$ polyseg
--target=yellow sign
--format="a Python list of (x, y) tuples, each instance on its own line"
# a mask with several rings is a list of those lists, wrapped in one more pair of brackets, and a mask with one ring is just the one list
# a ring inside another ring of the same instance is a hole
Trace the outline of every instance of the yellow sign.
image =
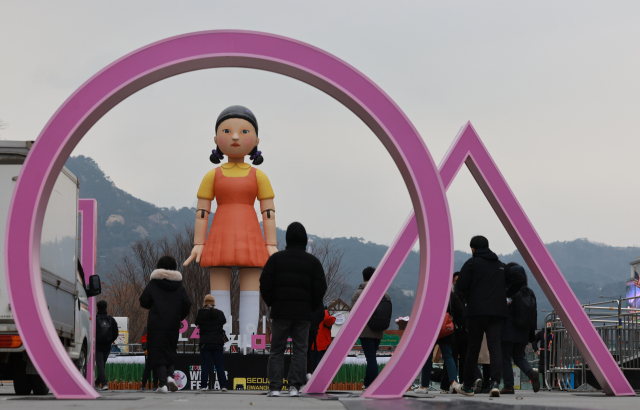
[(246, 378), (234, 378), (233, 383), (233, 389), (236, 390), (246, 390), (246, 386), (247, 382)]

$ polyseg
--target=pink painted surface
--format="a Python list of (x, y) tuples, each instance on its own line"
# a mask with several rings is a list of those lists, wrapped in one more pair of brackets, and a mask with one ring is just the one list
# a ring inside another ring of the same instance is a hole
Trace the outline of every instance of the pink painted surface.
[(451, 182), (464, 162), (465, 163), (494, 210), (555, 310), (559, 315), (572, 338), (584, 356), (591, 370), (606, 394), (620, 396), (635, 395), (635, 393), (597, 332), (553, 259), (491, 157), (470, 123), (468, 123), (460, 132), (446, 156), (440, 169), (441, 177), (446, 187)]
[(189, 326), (189, 325), (186, 319), (185, 319), (181, 321), (181, 328), (179, 329), (179, 333), (182, 334), (184, 333), (188, 330)]
[[(84, 271), (85, 277), (85, 282), (88, 283), (89, 277), (96, 274), (97, 254), (97, 201), (94, 199), (79, 199), (79, 211), (81, 215), (81, 250), (80, 261)], [(91, 338), (92, 342), (89, 351), (88, 363), (86, 380), (92, 385), (94, 384), (95, 376), (95, 316), (97, 312), (96, 303), (96, 296), (89, 299), (89, 309), (91, 320)]]
[[(439, 168), (444, 187), (448, 188), (465, 162), (478, 183), (550, 301), (562, 319), (606, 394), (622, 395), (636, 395), (593, 326), (529, 220), (470, 123), (468, 123), (457, 136)], [(334, 354), (340, 356), (351, 349), (364, 326), (349, 323), (353, 317), (356, 324), (361, 322), (362, 318), (368, 318), (374, 310), (381, 293), (380, 287), (388, 288), (418, 237), (415, 217), (413, 212), (404, 224), (400, 234), (379, 265), (374, 277), (376, 287), (367, 287), (354, 307), (349, 318), (330, 346), (327, 355)], [(362, 396), (367, 397), (393, 397), (394, 393), (385, 389), (385, 380), (395, 376), (394, 368), (389, 370), (385, 367), (376, 381)], [(314, 392), (324, 391), (340, 368), (322, 363), (324, 373), (322, 378), (316, 377), (312, 388)], [(366, 299), (368, 309), (363, 308)], [(445, 277), (450, 278), (449, 272)]]
[[(60, 107), (41, 132), (22, 169), (13, 196), (6, 235), (5, 262), (9, 291), (17, 325), (35, 366), (58, 398), (97, 398), (97, 394), (79, 374), (62, 348), (46, 310), (40, 276), (39, 245), (45, 209), (57, 175), (74, 148), (90, 128), (108, 111), (130, 95), (157, 81), (185, 72), (216, 67), (241, 67), (258, 69), (286, 75), (311, 85), (332, 96), (352, 111), (370, 127), (392, 156), (407, 186), (413, 204), (420, 247), (419, 283), (411, 322), (399, 347), (404, 354), (396, 354), (383, 373), (367, 392), (367, 397), (400, 397), (421, 367), (435, 342), (448, 298), (449, 278), (452, 268), (453, 251), (450, 219), (444, 188), (434, 163), (423, 140), (403, 113), (387, 95), (365, 76), (344, 62), (319, 49), (297, 41), (269, 34), (241, 31), (209, 31), (183, 35), (163, 40), (137, 50), (111, 64), (86, 82)], [(326, 356), (307, 389), (314, 392), (327, 379), (330, 369), (341, 364), (346, 356), (338, 350)], [(363, 312), (372, 312), (386, 287), (382, 284), (369, 287), (368, 296), (356, 305)], [(350, 326), (343, 326), (343, 332), (360, 333), (354, 329), (365, 327), (367, 315), (357, 312), (349, 318)], [(415, 242), (415, 235), (405, 232), (396, 239), (398, 249)], [(386, 257), (392, 266), (407, 254), (393, 249)]]
[(265, 349), (266, 345), (266, 335), (252, 335), (251, 338), (251, 348), (254, 349)]
[[(419, 337), (404, 340), (403, 346), (411, 352), (411, 359), (398, 360), (395, 366), (404, 374), (415, 374), (428, 352), (437, 333), (437, 326), (431, 326), (443, 316), (445, 303), (448, 296), (448, 281), (428, 272), (450, 272), (452, 265), (452, 249), (450, 218), (443, 187), (434, 163), (422, 139), (404, 114), (386, 94), (365, 76), (341, 60), (321, 50), (301, 42), (269, 34), (241, 31), (209, 31), (178, 36), (157, 42), (133, 52), (110, 65), (83, 84), (58, 110), (47, 124), (36, 141), (21, 171), (12, 202), (6, 236), (6, 257), (7, 279), (11, 295), (22, 295), (11, 299), (17, 324), (25, 341), (25, 346), (39, 371), (58, 398), (94, 398), (98, 396), (86, 380), (82, 379), (56, 339), (55, 331), (46, 313), (39, 269), (39, 245), (45, 208), (57, 175), (75, 146), (99, 118), (128, 96), (153, 83), (178, 74), (201, 69), (219, 67), (240, 67), (260, 69), (289, 76), (309, 84), (332, 96), (351, 110), (368, 125), (386, 147), (397, 165), (409, 190), (416, 216), (421, 247), (420, 278), (417, 300), (424, 302), (427, 285), (433, 298), (429, 316), (424, 314), (426, 326), (409, 325), (408, 332)], [(388, 381), (396, 390), (406, 384), (406, 377)], [(345, 358), (334, 355), (329, 361), (340, 362)], [(449, 255), (444, 258), (430, 258), (429, 255)]]

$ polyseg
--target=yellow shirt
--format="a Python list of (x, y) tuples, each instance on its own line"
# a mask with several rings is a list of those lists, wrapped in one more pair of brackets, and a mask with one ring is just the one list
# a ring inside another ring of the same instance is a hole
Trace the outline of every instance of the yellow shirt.
[[(208, 172), (203, 179), (197, 194), (197, 199), (206, 199), (212, 201), (215, 197), (214, 185), (215, 173), (215, 168)], [(256, 176), (258, 189), (257, 200), (273, 199), (275, 196), (268, 178), (261, 170), (256, 169)], [(241, 163), (226, 163), (221, 165), (222, 172), (225, 177), (246, 177), (249, 173), (251, 168), (251, 164)]]

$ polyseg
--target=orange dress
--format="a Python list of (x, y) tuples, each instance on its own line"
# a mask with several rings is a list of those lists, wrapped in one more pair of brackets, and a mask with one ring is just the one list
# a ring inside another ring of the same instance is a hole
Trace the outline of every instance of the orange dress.
[(216, 168), (214, 177), (217, 206), (204, 248), (201, 260), (201, 267), (263, 267), (269, 257), (254, 206), (258, 193), (258, 186), (255, 168), (251, 168), (249, 174), (244, 177), (224, 177), (221, 168)]

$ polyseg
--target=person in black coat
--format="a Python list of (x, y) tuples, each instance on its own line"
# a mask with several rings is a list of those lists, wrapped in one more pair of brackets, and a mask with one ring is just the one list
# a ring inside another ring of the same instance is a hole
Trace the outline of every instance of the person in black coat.
[(308, 239), (304, 226), (297, 221), (289, 225), (286, 234), (287, 249), (276, 253), (267, 260), (260, 277), (260, 292), (265, 303), (271, 308), (272, 328), (271, 350), (267, 369), (270, 382), (269, 397), (279, 396), (283, 383), (284, 361), (284, 352), (288, 337), (292, 337), (293, 353), (288, 378), (290, 388), (289, 392), (290, 396), (298, 396), (300, 387), (305, 383), (309, 330), (312, 314), (322, 303), (327, 286), (321, 262), (314, 256), (306, 251)]
[(139, 299), (141, 307), (149, 310), (147, 325), (149, 359), (153, 368), (158, 371), (159, 387), (157, 392), (164, 393), (178, 390), (173, 378), (175, 357), (176, 359), (178, 338), (182, 320), (186, 318), (191, 308), (191, 302), (182, 284), (182, 274), (176, 270), (177, 264), (174, 258), (169, 256), (164, 256), (157, 262), (157, 269), (152, 272), (149, 282)]
[(105, 367), (112, 345), (118, 337), (118, 325), (114, 318), (107, 314), (107, 308), (108, 304), (105, 300), (101, 300), (97, 303), (96, 332), (96, 353), (95, 353), (97, 369), (97, 378), (95, 384), (96, 389), (103, 390), (108, 390), (108, 381), (106, 376)]
[(215, 300), (212, 295), (206, 295), (203, 303), (204, 307), (198, 310), (195, 324), (199, 329), (199, 333), (200, 337), (199, 342), (202, 361), (201, 386), (201, 391), (211, 390), (209, 387), (209, 374), (212, 358), (216, 370), (221, 391), (227, 392), (227, 382), (223, 362), (224, 342), (225, 344), (223, 327), (226, 322), (226, 318), (224, 314), (221, 310), (215, 309)]
[(474, 236), (470, 242), (472, 257), (462, 266), (456, 287), (466, 295), (468, 322), (468, 352), (465, 365), (464, 384), (455, 389), (458, 393), (471, 396), (474, 394), (475, 380), (475, 371), (482, 342), (483, 336), (486, 332), (488, 350), (490, 354), (491, 382), (490, 396), (499, 397), (500, 391), (499, 386), (501, 378), (501, 332), (503, 321), (508, 315), (506, 299), (506, 275), (507, 268), (489, 248), (489, 241), (484, 236)]
[(502, 359), (504, 386), (500, 393), (503, 394), (514, 394), (514, 381), (512, 369), (512, 360), (527, 376), (532, 382), (534, 392), (538, 392), (540, 387), (538, 371), (533, 369), (530, 364), (526, 359), (525, 353), (526, 345), (529, 343), (530, 335), (536, 329), (518, 328), (513, 324), (512, 320), (514, 313), (514, 307), (510, 300), (515, 295), (524, 287), (528, 285), (527, 276), (523, 267), (516, 263), (512, 262), (507, 265), (509, 268), (509, 286), (506, 292), (509, 315), (503, 324), (501, 340)]

